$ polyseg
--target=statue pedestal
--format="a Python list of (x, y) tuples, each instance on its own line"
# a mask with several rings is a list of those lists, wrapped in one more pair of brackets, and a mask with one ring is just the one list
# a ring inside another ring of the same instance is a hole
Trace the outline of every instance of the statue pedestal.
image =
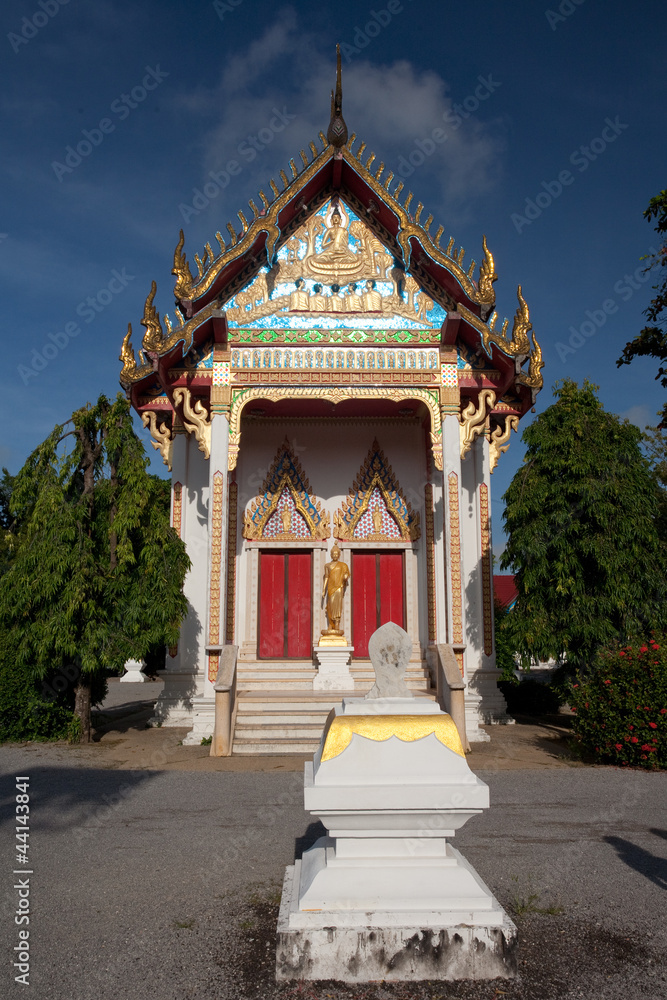
[(120, 678), (120, 683), (143, 683), (149, 680), (142, 671), (146, 664), (144, 660), (129, 659), (125, 662), (124, 667), (127, 672)]
[(329, 835), (321, 838), (286, 873), (278, 925), (276, 979), (342, 980), (347, 982), (482, 979), (515, 976), (517, 929), (474, 869), (448, 842), (459, 827), (489, 806), (488, 786), (468, 768), (454, 721), (433, 703), (406, 697), (349, 698), (331, 713), (313, 761), (305, 764), (305, 808), (325, 825)]
[(314, 652), (318, 667), (318, 671), (313, 681), (313, 690), (320, 691), (354, 691), (355, 687), (354, 680), (350, 671), (351, 654), (355, 648), (346, 644), (340, 645), (326, 644), (314, 646)]

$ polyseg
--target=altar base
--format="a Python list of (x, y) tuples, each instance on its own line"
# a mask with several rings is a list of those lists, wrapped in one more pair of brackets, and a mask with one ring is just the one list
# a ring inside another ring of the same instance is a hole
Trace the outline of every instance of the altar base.
[(320, 691), (354, 691), (355, 687), (354, 680), (350, 670), (351, 657), (354, 647), (346, 644), (345, 637), (342, 645), (336, 644), (324, 644), (324, 636), (319, 645), (314, 647), (314, 653), (318, 666), (318, 671), (313, 680), (313, 690)]

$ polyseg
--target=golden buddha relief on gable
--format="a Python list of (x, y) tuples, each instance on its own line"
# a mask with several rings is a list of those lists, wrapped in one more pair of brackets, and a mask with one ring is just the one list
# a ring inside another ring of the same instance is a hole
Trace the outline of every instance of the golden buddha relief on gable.
[(226, 306), (227, 320), (231, 327), (271, 327), (276, 326), (333, 328), (343, 326), (371, 328), (439, 329), (445, 317), (445, 309), (433, 301), (413, 277), (395, 264), (391, 255), (363, 221), (340, 200), (331, 200), (303, 224), (282, 247), (273, 268), (263, 268), (249, 286), (238, 293)]

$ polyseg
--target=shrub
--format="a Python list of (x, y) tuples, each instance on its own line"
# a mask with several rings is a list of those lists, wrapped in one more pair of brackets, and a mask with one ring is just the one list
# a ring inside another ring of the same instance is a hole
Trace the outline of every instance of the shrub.
[(501, 671), (502, 681), (515, 685), (518, 681), (515, 672), (516, 666), (514, 649), (507, 629), (509, 612), (507, 606), (497, 599), (494, 602), (494, 618), (496, 661), (496, 668)]
[[(0, 742), (17, 741), (70, 739), (76, 736), (76, 718), (73, 714), (75, 686), (79, 676), (79, 669), (75, 664), (67, 663), (51, 668), (45, 677), (39, 679), (26, 666), (19, 664), (10, 638), (6, 634), (0, 638)], [(107, 689), (106, 677), (95, 678), (91, 695), (94, 704), (104, 699)]]
[(72, 718), (72, 708), (61, 700), (45, 696), (42, 683), (29, 676), (26, 670), (22, 670), (6, 660), (0, 659), (0, 742), (67, 738)]
[(598, 762), (652, 769), (667, 767), (667, 635), (613, 649), (600, 657), (587, 677), (572, 686), (571, 706), (575, 714), (573, 730), (580, 749)]
[(538, 681), (529, 677), (518, 682), (499, 681), (499, 686), (502, 691), (507, 703), (508, 712), (512, 715), (527, 715), (534, 716), (557, 713), (559, 709), (559, 697), (549, 684)]

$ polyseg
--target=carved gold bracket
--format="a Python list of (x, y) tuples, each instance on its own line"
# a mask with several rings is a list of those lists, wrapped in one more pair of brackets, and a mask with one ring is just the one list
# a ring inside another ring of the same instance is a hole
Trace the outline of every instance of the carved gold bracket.
[(460, 415), (460, 425), (461, 459), (464, 459), (470, 450), (474, 440), (485, 430), (488, 414), (495, 404), (496, 394), (492, 389), (485, 389), (480, 391), (478, 398), (479, 407), (476, 407), (474, 400), (470, 401)]
[(164, 463), (171, 472), (172, 468), (172, 463), (173, 441), (171, 429), (165, 421), (158, 423), (158, 414), (154, 411), (144, 411), (142, 414), (142, 422), (145, 427), (149, 428), (153, 440), (151, 443), (154, 448), (159, 451), (163, 459)]
[(500, 454), (508, 451), (511, 432), (518, 430), (519, 418), (517, 415), (510, 415), (506, 417), (504, 428), (502, 424), (497, 425), (491, 433), (489, 450), (490, 452), (490, 472), (493, 473), (498, 462)]
[(173, 393), (175, 402), (182, 406), (183, 422), (187, 431), (194, 434), (200, 450), (206, 459), (210, 458), (211, 438), (211, 418), (206, 408), (199, 399), (192, 405), (190, 389), (185, 388), (176, 388)]

